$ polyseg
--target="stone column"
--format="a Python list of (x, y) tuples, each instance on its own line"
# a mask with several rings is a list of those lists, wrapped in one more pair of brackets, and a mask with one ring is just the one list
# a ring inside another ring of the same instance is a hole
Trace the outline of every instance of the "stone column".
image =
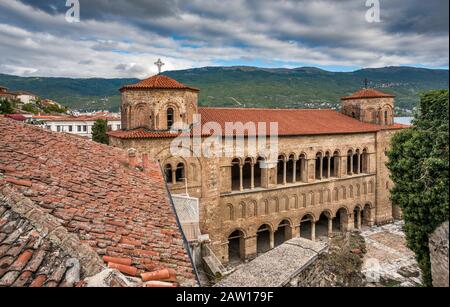
[(357, 169), (357, 174), (360, 174), (361, 172), (361, 154), (358, 154), (357, 161), (358, 166)]
[(300, 237), (300, 225), (294, 225), (293, 232), (292, 231), (292, 236), (293, 238)]
[(351, 175), (349, 176), (353, 175), (353, 153), (350, 158), (350, 173), (347, 175)]
[(311, 222), (311, 240), (314, 241), (316, 240), (316, 223), (312, 221)]
[(240, 177), (240, 191), (243, 191), (244, 190), (243, 185), (243, 165), (239, 165)]
[(274, 232), (272, 231), (270, 231), (270, 249), (273, 249), (275, 247)]
[(245, 260), (251, 260), (257, 257), (257, 237), (255, 236), (250, 236), (245, 238), (244, 237), (245, 255)]
[(296, 177), (297, 169), (297, 160), (294, 159), (293, 162), (293, 183), (295, 183), (297, 179)]
[(357, 223), (358, 230), (359, 229), (361, 229), (362, 223), (362, 214), (361, 210), (358, 210)]
[(176, 170), (172, 170), (172, 184), (176, 184)]
[(287, 183), (287, 162), (285, 159), (283, 162), (283, 185), (286, 185)]
[(255, 164), (253, 163), (251, 163), (251, 189), (253, 190), (255, 188), (254, 171)]
[(331, 237), (333, 233), (333, 219), (330, 217), (328, 220), (328, 236)]
[(309, 182), (309, 163), (307, 159), (303, 159), (303, 161), (304, 167), (302, 172), (304, 177), (304, 182), (307, 183)]

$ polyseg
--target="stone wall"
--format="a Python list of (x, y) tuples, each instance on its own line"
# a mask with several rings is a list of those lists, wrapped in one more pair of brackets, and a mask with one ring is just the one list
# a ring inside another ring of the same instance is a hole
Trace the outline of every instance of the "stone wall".
[(429, 240), (430, 254), (432, 271), (433, 287), (449, 287), (449, 223), (448, 221), (443, 224), (430, 236)]

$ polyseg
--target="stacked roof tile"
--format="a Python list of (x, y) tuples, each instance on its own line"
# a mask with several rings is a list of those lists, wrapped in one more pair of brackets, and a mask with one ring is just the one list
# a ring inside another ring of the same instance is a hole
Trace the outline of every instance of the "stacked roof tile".
[[(55, 133), (0, 117), (0, 194), (9, 194), (9, 205), (0, 210), (0, 262), (6, 261), (6, 265), (0, 265), (0, 281), (7, 274), (5, 284), (12, 285), (26, 272), (26, 266), (13, 265), (19, 258), (23, 262), (45, 252), (56, 253), (63, 249), (54, 263), (63, 263), (72, 258), (83, 259), (83, 253), (69, 248), (63, 243), (78, 242), (84, 253), (95, 255), (89, 263), (80, 265), (83, 276), (87, 277), (99, 271), (99, 262), (104, 270), (107, 266), (100, 258), (104, 256), (129, 259), (130, 265), (139, 274), (169, 269), (175, 270), (178, 283), (182, 285), (195, 285), (196, 281), (190, 259), (178, 224), (166, 190), (159, 166), (154, 162), (145, 162), (139, 167), (129, 159), (127, 153), (122, 150), (98, 144), (68, 135)], [(45, 217), (38, 220), (51, 221), (46, 227), (32, 223), (33, 214), (29, 214), (20, 209), (11, 214), (11, 205), (24, 203), (21, 199), (5, 192), (10, 190), (27, 199), (35, 212)], [(40, 245), (33, 245), (33, 238), (52, 238), (52, 227), (67, 234), (67, 240), (50, 242), (41, 241)], [(65, 282), (65, 276), (54, 280), (50, 278), (43, 280), (43, 285), (60, 285)], [(33, 270), (24, 285), (30, 285), (37, 274)], [(52, 267), (45, 276), (50, 276), (57, 267)], [(62, 267), (56, 274), (64, 275)], [(10, 237), (16, 231), (21, 234)]]
[(380, 91), (374, 89), (368, 88), (366, 88), (352, 94), (352, 95), (345, 97), (342, 98), (342, 100), (362, 99), (373, 98), (395, 98), (395, 95), (384, 93)]

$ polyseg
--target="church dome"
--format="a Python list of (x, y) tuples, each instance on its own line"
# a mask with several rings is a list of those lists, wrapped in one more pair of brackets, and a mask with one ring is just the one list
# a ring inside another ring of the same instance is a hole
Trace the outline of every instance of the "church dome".
[(384, 93), (380, 91), (374, 89), (366, 88), (368, 89), (363, 89), (349, 96), (341, 98), (343, 99), (341, 100), (363, 99), (374, 98), (395, 98), (395, 96), (391, 94)]
[(126, 85), (121, 88), (120, 91), (128, 90), (141, 89), (177, 89), (188, 90), (199, 91), (197, 88), (189, 87), (169, 77), (162, 75), (156, 75), (141, 81), (135, 84), (130, 85)]

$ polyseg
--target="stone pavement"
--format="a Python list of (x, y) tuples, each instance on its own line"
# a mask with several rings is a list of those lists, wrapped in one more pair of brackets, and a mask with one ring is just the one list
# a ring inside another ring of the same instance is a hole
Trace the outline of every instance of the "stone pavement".
[(301, 238), (294, 238), (275, 248), (253, 260), (238, 267), (236, 271), (227, 276), (215, 285), (215, 287), (278, 287), (286, 285), (294, 277), (300, 273), (303, 269), (307, 267), (317, 258), (319, 254), (326, 252), (328, 248), (326, 244), (315, 242)]
[(392, 285), (406, 287), (413, 287), (421, 284), (420, 270), (415, 259), (415, 255), (406, 245), (405, 235), (402, 229), (403, 222), (395, 222), (397, 223), (387, 225), (380, 227), (375, 227), (365, 230), (361, 234), (366, 242), (367, 253), (364, 258), (364, 262), (362, 271), (365, 275), (369, 285)]

